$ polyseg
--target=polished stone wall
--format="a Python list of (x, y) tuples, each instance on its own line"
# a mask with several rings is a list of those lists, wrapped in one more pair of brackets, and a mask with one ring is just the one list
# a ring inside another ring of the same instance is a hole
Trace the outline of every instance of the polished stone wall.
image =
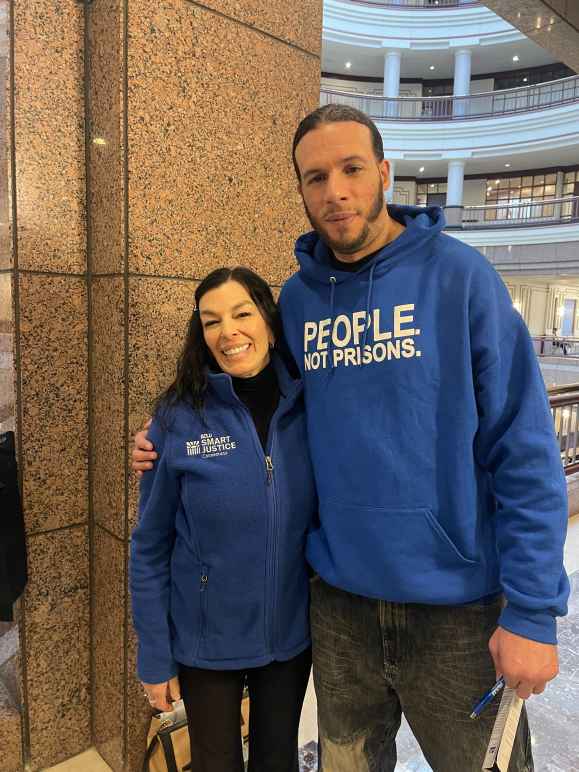
[[(217, 265), (243, 263), (261, 272), (276, 290), (293, 269), (292, 241), (306, 226), (293, 175), (289, 143), (298, 120), (318, 103), (322, 4), (308, 0), (94, 0), (83, 5), (76, 0), (12, 0), (13, 73), (5, 104), (14, 103), (14, 120), (1, 100), (0, 123), (9, 141), (2, 171), (16, 170), (13, 189), (0, 190), (0, 395), (0, 421), (13, 423), (18, 435), (31, 578), (21, 608), (23, 736), (10, 752), (15, 771), (25, 760), (31, 770), (48, 767), (94, 744), (114, 770), (139, 770), (150, 713), (135, 675), (135, 650), (127, 588), (127, 554), (138, 492), (128, 466), (130, 437), (148, 414), (152, 398), (171, 378), (197, 281)], [(0, 47), (0, 83), (9, 60)], [(0, 0), (7, 21), (9, 0)]]
[(23, 740), (23, 758), (33, 770), (75, 753), (90, 745), (89, 658), (89, 566), (87, 374), (87, 327), (83, 59), (83, 7), (74, 0), (16, 0), (4, 4), (14, 64), (6, 100), (13, 105), (13, 121), (6, 111), (6, 136), (9, 148), (6, 160), (10, 181), (8, 201), (0, 194), (3, 227), (1, 267), (10, 269), (0, 276), (3, 299), (10, 291), (9, 313), (2, 302), (2, 332), (9, 316), (8, 332), (17, 385), (11, 395), (2, 383), (2, 407), (12, 404), (12, 422), (17, 433), (29, 556), (30, 582), (20, 607)]
[(200, 3), (183, 0), (96, 0), (87, 8), (89, 125), (88, 191), (91, 404), (90, 409), (94, 533), (93, 546), (93, 578), (94, 738), (97, 747), (113, 770), (139, 770), (150, 713), (135, 674), (135, 648), (127, 589), (127, 556), (130, 533), (135, 524), (137, 487), (128, 470), (129, 439), (149, 414), (152, 399), (170, 381), (192, 306), (193, 292), (199, 280), (216, 266), (245, 264), (260, 272), (275, 288), (293, 271), (292, 240), (307, 226), (296, 190), (290, 154), (291, 138), (299, 119), (318, 104), (322, 3), (299, 0), (289, 2), (216, 0)]

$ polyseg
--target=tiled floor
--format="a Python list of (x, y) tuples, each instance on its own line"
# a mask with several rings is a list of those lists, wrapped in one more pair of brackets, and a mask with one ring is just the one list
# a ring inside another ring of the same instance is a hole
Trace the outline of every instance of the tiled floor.
[(95, 749), (89, 750), (43, 772), (111, 772), (111, 768), (107, 765)]
[[(579, 601), (579, 515), (570, 520), (565, 552), (565, 564), (572, 581), (572, 593), (568, 616), (560, 622), (560, 648), (561, 670), (559, 677), (542, 695), (531, 699), (528, 704), (529, 717), (533, 734), (533, 741), (536, 769), (542, 772), (579, 772), (579, 734), (576, 729), (579, 724)], [(301, 749), (300, 758), (303, 772), (316, 769), (316, 749), (317, 731), (315, 694), (310, 680), (303, 710), (299, 736)], [(399, 761), (396, 772), (432, 772), (404, 720), (397, 739)], [(109, 768), (95, 751), (91, 750), (45, 772), (111, 772)]]

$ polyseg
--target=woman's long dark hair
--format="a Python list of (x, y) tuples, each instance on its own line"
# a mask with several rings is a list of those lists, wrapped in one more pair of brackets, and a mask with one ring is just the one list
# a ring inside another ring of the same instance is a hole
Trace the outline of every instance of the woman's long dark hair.
[(260, 312), (276, 341), (280, 340), (281, 324), (278, 309), (269, 286), (258, 274), (245, 267), (220, 268), (213, 271), (199, 284), (195, 292), (195, 306), (189, 322), (186, 338), (177, 363), (176, 377), (169, 387), (158, 396), (154, 403), (154, 414), (166, 414), (167, 410), (182, 400), (197, 410), (202, 410), (207, 386), (207, 369), (220, 370), (205, 342), (199, 312), (199, 302), (205, 294), (229, 281), (235, 281), (244, 287)]

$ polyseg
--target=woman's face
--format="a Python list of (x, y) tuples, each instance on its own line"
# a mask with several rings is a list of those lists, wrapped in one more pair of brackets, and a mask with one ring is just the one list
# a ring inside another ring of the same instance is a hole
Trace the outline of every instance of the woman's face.
[(199, 302), (199, 311), (205, 342), (221, 370), (235, 377), (247, 378), (258, 374), (270, 361), (269, 346), (274, 343), (272, 333), (257, 307), (244, 287), (236, 281), (231, 280), (218, 287), (205, 293)]

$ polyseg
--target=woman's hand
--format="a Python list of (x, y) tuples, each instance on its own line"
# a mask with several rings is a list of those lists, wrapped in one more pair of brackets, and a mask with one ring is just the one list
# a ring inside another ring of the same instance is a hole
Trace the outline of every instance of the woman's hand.
[(178, 675), (168, 681), (157, 684), (150, 684), (142, 682), (145, 691), (145, 695), (148, 699), (151, 706), (155, 709), (163, 712), (172, 710), (171, 702), (180, 700), (180, 688)]

